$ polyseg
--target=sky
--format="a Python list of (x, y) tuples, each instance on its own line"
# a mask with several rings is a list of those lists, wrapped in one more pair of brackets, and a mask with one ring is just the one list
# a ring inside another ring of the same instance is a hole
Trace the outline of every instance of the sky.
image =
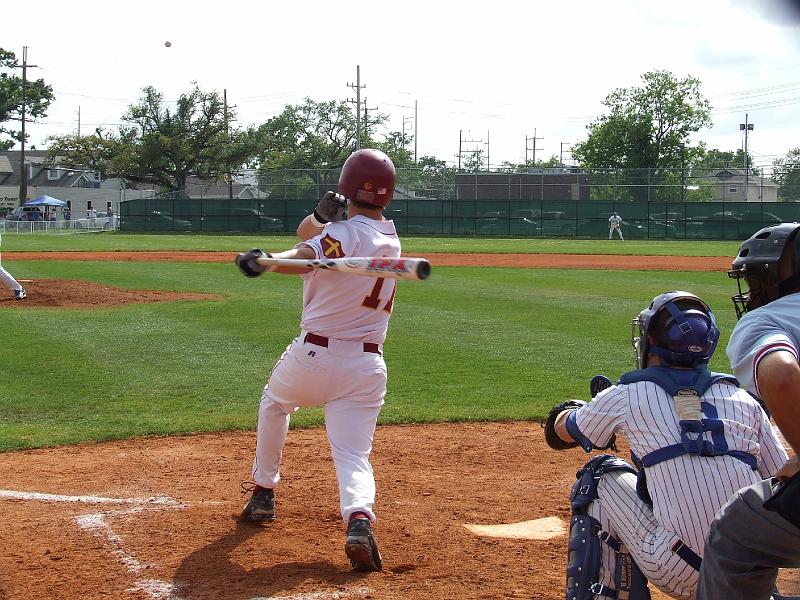
[(711, 102), (713, 127), (699, 132), (691, 141), (730, 152), (744, 147), (740, 123), (753, 123), (747, 146), (755, 166), (767, 166), (800, 144), (800, 0), (620, 0), (556, 2), (409, 0), (395, 3), (342, 0), (191, 2), (119, 2), (76, 0), (69, 5), (43, 0), (35, 3), (6, 3), (0, 46), (21, 56), (27, 45), (30, 79), (42, 78), (53, 87), (55, 98), (45, 118), (28, 126), (31, 144), (43, 149), (47, 136), (79, 132), (86, 136), (98, 127), (115, 130), (127, 108), (138, 100), (144, 86), (153, 86), (171, 101), (197, 84), (205, 91), (225, 92), (241, 126), (259, 124), (280, 113), (287, 104), (301, 104), (306, 96), (318, 101), (355, 100), (358, 75), (362, 107), (389, 115), (385, 131), (403, 131), (416, 137), (417, 156), (432, 155), (453, 165), (479, 148), (493, 165), (557, 156), (569, 165), (571, 145), (586, 139), (588, 124), (607, 111), (602, 101), (615, 89), (640, 85), (643, 73), (658, 69), (699, 79), (703, 95)]

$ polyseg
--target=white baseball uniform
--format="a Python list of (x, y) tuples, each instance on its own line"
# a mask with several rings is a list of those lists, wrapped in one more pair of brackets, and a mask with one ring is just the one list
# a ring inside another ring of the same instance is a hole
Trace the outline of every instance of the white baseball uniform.
[[(11, 291), (18, 292), (23, 291), (23, 287), (8, 271), (3, 268), (0, 262), (0, 279)], [(0, 246), (2, 242), (2, 237), (0, 235)]]
[(622, 218), (616, 214), (612, 214), (609, 218), (609, 240), (612, 239), (613, 232), (616, 231), (618, 234), (620, 239), (624, 241), (623, 235), (621, 229)]
[[(736, 490), (759, 480), (783, 464), (787, 455), (762, 409), (750, 395), (727, 382), (716, 382), (701, 396), (703, 419), (720, 420), (725, 443), (730, 450), (741, 451), (756, 457), (758, 472), (732, 455), (708, 456), (687, 453), (646, 468), (647, 488), (653, 502), (652, 509), (636, 495), (636, 475), (619, 471), (605, 475), (599, 482), (597, 499), (589, 507), (589, 514), (599, 521), (603, 529), (625, 544), (644, 575), (660, 589), (674, 598), (693, 598), (699, 573), (673, 551), (681, 541), (702, 558), (705, 536), (717, 510)], [(648, 380), (613, 386), (599, 393), (592, 402), (576, 411), (575, 422), (581, 433), (598, 447), (606, 446), (614, 433), (621, 434), (627, 439), (634, 454), (641, 458), (656, 450), (681, 442), (681, 429), (672, 398), (665, 389)], [(601, 578), (603, 584), (613, 587), (614, 553), (604, 543)]]
[[(256, 453), (253, 465), (253, 481), (264, 488), (274, 488), (280, 480), (280, 462), (292, 412), (303, 406), (324, 405), (325, 424), (338, 478), (341, 514), (346, 524), (353, 512), (364, 512), (374, 523), (375, 480), (369, 459), (377, 419), (386, 393), (387, 371), (382, 352), (393, 304), (396, 281), (368, 276), (352, 276), (325, 270), (314, 270), (303, 275), (303, 307), (300, 335), (292, 341), (275, 366), (262, 395), (259, 412)], [(319, 236), (302, 243), (314, 248), (317, 258), (340, 258), (350, 256), (400, 257), (400, 243), (393, 221), (378, 221), (359, 215), (346, 220), (327, 224)]]

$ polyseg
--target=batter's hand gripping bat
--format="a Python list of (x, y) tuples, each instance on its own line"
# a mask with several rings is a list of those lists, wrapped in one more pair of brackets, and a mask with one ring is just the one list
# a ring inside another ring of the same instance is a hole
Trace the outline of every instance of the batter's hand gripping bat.
[(351, 258), (320, 259), (255, 258), (255, 262), (266, 267), (300, 267), (330, 270), (352, 275), (365, 275), (382, 278), (409, 280), (425, 280), (430, 274), (431, 267), (429, 261), (423, 258), (404, 257), (400, 258), (374, 257), (349, 257)]

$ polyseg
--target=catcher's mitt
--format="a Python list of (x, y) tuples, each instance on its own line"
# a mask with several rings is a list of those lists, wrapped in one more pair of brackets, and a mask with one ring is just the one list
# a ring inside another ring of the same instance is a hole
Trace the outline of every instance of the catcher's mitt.
[(551, 409), (544, 424), (545, 434), (545, 440), (550, 447), (557, 450), (563, 450), (579, 446), (578, 442), (566, 442), (560, 438), (556, 432), (555, 427), (555, 423), (559, 415), (564, 411), (578, 409), (587, 403), (580, 400), (570, 399), (556, 405)]

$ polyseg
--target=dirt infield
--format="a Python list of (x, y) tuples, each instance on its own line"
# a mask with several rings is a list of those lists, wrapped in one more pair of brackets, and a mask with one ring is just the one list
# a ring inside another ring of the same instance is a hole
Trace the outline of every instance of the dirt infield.
[[(238, 486), (249, 478), (256, 437), (252, 431), (150, 438), (0, 454), (0, 600), (48, 598), (63, 600), (110, 599), (231, 600), (465, 599), (528, 598), (555, 600), (563, 598), (566, 540), (563, 533), (544, 539), (489, 537), (471, 532), (466, 526), (527, 523), (541, 519), (565, 525), (569, 515), (567, 498), (577, 470), (588, 458), (580, 449), (557, 453), (546, 447), (539, 422), (378, 426), (372, 458), (378, 486), (376, 531), (384, 558), (383, 573), (352, 574), (343, 553), (344, 526), (339, 516), (337, 486), (324, 429), (291, 430), (285, 450), (278, 496), (278, 520), (267, 527), (240, 523), (234, 518), (245, 502)], [(126, 290), (82, 282), (35, 280), (24, 282), (31, 295), (26, 301), (0, 300), (0, 307), (91, 307), (182, 299), (208, 299), (210, 295)], [(520, 264), (518, 256), (431, 255), (433, 265), (566, 266), (558, 255), (521, 255), (532, 260), (551, 260), (550, 264)], [(608, 264), (620, 258), (628, 268), (654, 268), (654, 256), (637, 263), (631, 257), (584, 257), (580, 260), (599, 259), (600, 268), (626, 268)], [(112, 253), (78, 257), (81, 253), (67, 253), (70, 259), (144, 260), (142, 253)], [(233, 260), (231, 253), (180, 254), (186, 260)], [(175, 253), (145, 253), (149, 260), (178, 260)], [(8, 260), (40, 258), (29, 253), (3, 253)], [(800, 593), (797, 581), (788, 580), (783, 592)], [(691, 268), (671, 258), (671, 270)], [(720, 270), (706, 257), (704, 270)], [(47, 253), (47, 259), (68, 257)]]

